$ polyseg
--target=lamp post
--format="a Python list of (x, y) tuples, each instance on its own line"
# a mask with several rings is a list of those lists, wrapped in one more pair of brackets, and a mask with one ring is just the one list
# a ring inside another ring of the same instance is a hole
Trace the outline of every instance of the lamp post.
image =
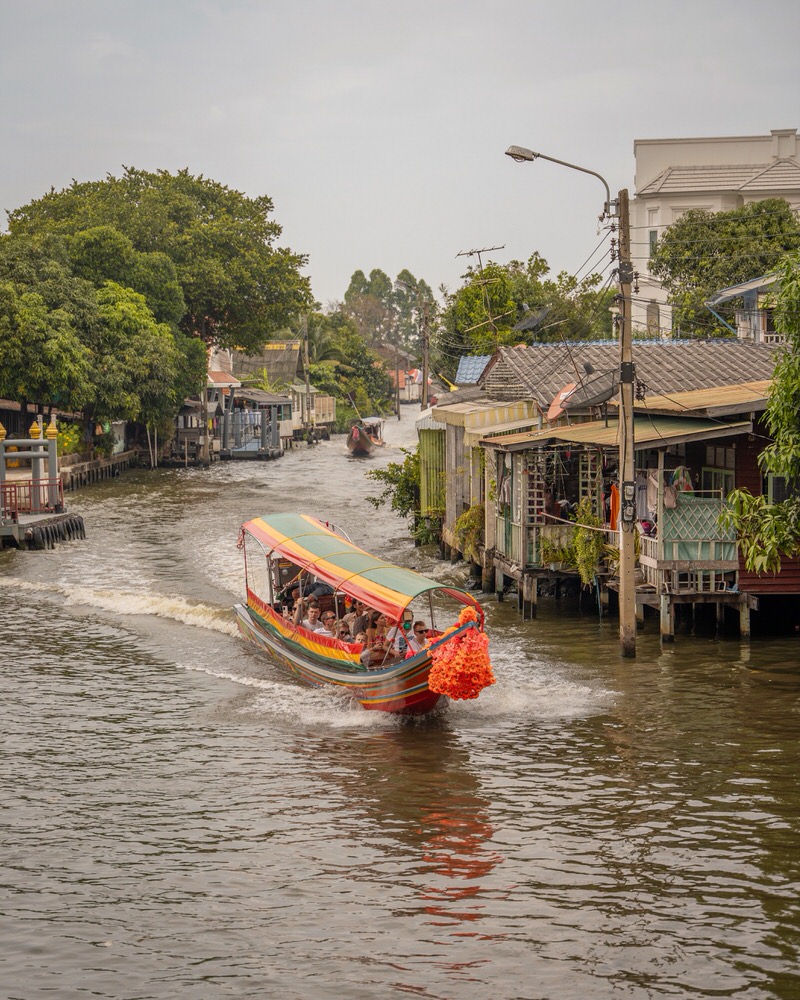
[(617, 201), (612, 203), (608, 182), (595, 171), (519, 146), (512, 145), (504, 152), (517, 162), (532, 162), (540, 158), (597, 177), (605, 187), (606, 199), (601, 218), (616, 216), (619, 220), (619, 266), (618, 271), (619, 291), (620, 389), (619, 453), (620, 457), (621, 495), (619, 528), (620, 548), (619, 585), (620, 649), (622, 657), (634, 657), (636, 637), (635, 602), (635, 502), (633, 400), (634, 370), (632, 358), (631, 291), (633, 271), (630, 253), (630, 235), (628, 190), (620, 190)]

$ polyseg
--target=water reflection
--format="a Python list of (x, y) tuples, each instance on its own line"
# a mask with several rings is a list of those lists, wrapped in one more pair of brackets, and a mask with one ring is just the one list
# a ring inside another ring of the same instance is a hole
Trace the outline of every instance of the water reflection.
[[(335, 781), (352, 809), (353, 823), (362, 838), (364, 823), (382, 846), (382, 852), (397, 852), (403, 863), (391, 872), (393, 880), (405, 883), (435, 922), (451, 924), (479, 919), (483, 910), (482, 897), (495, 891), (485, 880), (504, 857), (491, 845), (494, 829), (490, 816), (490, 802), (483, 793), (468, 752), (443, 718), (402, 723), (393, 728), (346, 738), (325, 737), (314, 741), (314, 746), (298, 748), (301, 753), (309, 753), (316, 771), (322, 766), (326, 782)], [(370, 881), (382, 879), (381, 873), (368, 867), (357, 877)], [(394, 850), (386, 840), (396, 842)]]

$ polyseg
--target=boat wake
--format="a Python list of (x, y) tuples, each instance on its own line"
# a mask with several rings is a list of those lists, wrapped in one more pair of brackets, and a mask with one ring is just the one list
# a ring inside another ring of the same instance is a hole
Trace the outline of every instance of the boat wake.
[(12, 587), (17, 591), (27, 591), (60, 596), (67, 607), (84, 607), (109, 612), (118, 616), (153, 616), (233, 636), (239, 633), (230, 608), (222, 608), (176, 596), (160, 594), (154, 591), (145, 592), (130, 590), (91, 588), (71, 584), (29, 581), (4, 577), (0, 579), (0, 586)]
[(402, 723), (402, 717), (378, 711), (367, 711), (354, 699), (330, 687), (314, 688), (298, 684), (283, 675), (272, 678), (261, 675), (257, 676), (221, 669), (218, 665), (205, 666), (194, 663), (178, 664), (188, 670), (204, 673), (217, 679), (229, 681), (247, 689), (252, 695), (236, 709), (239, 716), (250, 716), (261, 722), (267, 719), (289, 725), (314, 726), (334, 728), (391, 729)]

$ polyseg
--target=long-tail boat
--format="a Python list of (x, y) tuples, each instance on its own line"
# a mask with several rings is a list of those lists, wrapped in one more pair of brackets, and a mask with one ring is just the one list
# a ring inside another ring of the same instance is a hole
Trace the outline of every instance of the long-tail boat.
[[(339, 687), (367, 709), (404, 714), (425, 714), (448, 698), (475, 698), (485, 686), (494, 683), (481, 607), (472, 595), (376, 557), (357, 546), (331, 524), (305, 514), (281, 513), (256, 518), (242, 525), (238, 545), (244, 551), (246, 603), (234, 605), (240, 631), (281, 666), (310, 685)], [(369, 668), (362, 663), (363, 644), (322, 635), (295, 623), (280, 600), (287, 580), (297, 579), (328, 583), (335, 593), (326, 599), (342, 610), (346, 604), (357, 600), (382, 613), (401, 631), (404, 623), (421, 620), (429, 625), (427, 643), (419, 652)]]
[(369, 417), (359, 419), (353, 422), (347, 437), (347, 447), (350, 453), (355, 456), (368, 456), (376, 449), (384, 446), (383, 432), (384, 420), (379, 417)]

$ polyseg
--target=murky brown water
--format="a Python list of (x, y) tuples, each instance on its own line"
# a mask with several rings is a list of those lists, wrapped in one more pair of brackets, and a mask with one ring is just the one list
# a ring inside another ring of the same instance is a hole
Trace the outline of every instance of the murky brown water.
[[(257, 513), (288, 508), (329, 516), (368, 548), (443, 577), (464, 573), (410, 546), (402, 523), (365, 503), (367, 463), (347, 458), (341, 438), (269, 463), (135, 474), (69, 498), (87, 524), (87, 539), (46, 552), (0, 554), (3, 871), (0, 877), (0, 995), (9, 998), (369, 998), (410, 995), (433, 1000), (504, 998), (799, 998), (800, 992), (798, 713), (800, 706), (800, 641), (753, 642), (683, 637), (662, 652), (653, 630), (639, 637), (637, 661), (620, 661), (615, 624), (544, 601), (538, 621), (522, 623), (511, 605), (485, 600), (498, 683), (475, 703), (457, 704), (436, 719), (410, 724), (352, 707), (333, 693), (302, 688), (257, 656), (235, 633), (229, 606), (242, 595), (237, 526)], [(412, 411), (386, 429), (395, 445), (413, 439)], [(401, 460), (396, 446), (376, 461)]]

